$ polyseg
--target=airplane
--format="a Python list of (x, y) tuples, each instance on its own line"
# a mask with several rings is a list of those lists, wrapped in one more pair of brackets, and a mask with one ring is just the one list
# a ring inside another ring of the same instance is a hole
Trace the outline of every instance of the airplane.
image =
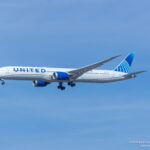
[(67, 82), (68, 86), (75, 87), (77, 82), (99, 83), (106, 83), (113, 82), (130, 79), (136, 77), (136, 75), (141, 73), (146, 72), (145, 70), (132, 73), (129, 73), (130, 68), (132, 64), (135, 55), (136, 54), (132, 52), (116, 67), (112, 70), (95, 70), (95, 68), (99, 67), (110, 61), (115, 59), (120, 56), (120, 55), (108, 58), (108, 59), (98, 62), (94, 64), (79, 68), (57, 68), (37, 67), (22, 67), (18, 66), (2, 67), (0, 69), (0, 80), (2, 85), (6, 84), (5, 83), (5, 80), (28, 80), (33, 81), (33, 86), (36, 87), (45, 87), (51, 83), (55, 82), (59, 82), (58, 89), (63, 90), (65, 90), (66, 87), (62, 84)]

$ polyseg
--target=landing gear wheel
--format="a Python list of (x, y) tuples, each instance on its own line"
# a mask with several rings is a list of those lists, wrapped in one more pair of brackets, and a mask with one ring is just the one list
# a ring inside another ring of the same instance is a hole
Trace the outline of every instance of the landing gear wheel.
[(77, 84), (73, 83), (72, 82), (71, 87), (75, 87), (76, 85)]
[(61, 87), (61, 90), (65, 90), (66, 88), (65, 87)]
[(75, 83), (71, 82), (69, 82), (68, 85), (72, 87), (75, 87), (77, 85)]
[(61, 89), (61, 86), (56, 87), (59, 89)]
[(62, 82), (60, 82), (58, 87), (57, 88), (61, 90), (65, 90), (67, 88), (64, 87)]

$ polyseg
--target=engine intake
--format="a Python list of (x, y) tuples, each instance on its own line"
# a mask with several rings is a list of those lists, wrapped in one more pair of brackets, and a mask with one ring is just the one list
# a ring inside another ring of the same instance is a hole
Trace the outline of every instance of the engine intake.
[(33, 82), (33, 86), (36, 87), (46, 87), (49, 83), (50, 82), (39, 81), (41, 80), (36, 80), (34, 81)]
[(69, 79), (69, 75), (65, 72), (55, 72), (53, 75), (56, 80), (68, 80)]

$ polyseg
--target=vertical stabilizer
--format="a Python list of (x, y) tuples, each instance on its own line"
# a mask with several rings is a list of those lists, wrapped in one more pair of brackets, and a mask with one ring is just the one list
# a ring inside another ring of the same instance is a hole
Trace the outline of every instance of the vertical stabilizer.
[(130, 68), (134, 59), (135, 53), (130, 53), (118, 66), (113, 70), (120, 72), (129, 73)]

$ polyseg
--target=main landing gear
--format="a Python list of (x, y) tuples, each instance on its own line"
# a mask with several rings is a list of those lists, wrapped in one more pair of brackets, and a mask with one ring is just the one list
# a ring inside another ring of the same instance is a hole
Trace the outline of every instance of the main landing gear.
[(58, 88), (58, 89), (63, 90), (67, 89), (64, 87), (62, 82), (60, 82)]
[(71, 82), (69, 82), (68, 85), (72, 87), (75, 87), (77, 85), (75, 83)]
[[(59, 82), (59, 84), (57, 88), (61, 90), (65, 90), (66, 89), (65, 85), (64, 87), (62, 82)], [(76, 85), (76, 84), (72, 82), (68, 82), (68, 85), (72, 87), (75, 87)]]

